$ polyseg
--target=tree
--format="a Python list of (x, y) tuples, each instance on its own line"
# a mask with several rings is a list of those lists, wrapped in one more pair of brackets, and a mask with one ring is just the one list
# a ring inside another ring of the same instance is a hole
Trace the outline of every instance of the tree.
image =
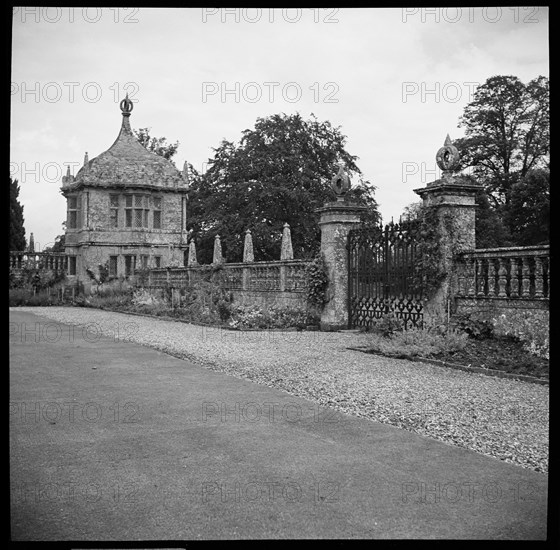
[(401, 220), (416, 220), (421, 218), (422, 209), (423, 205), (423, 201), (416, 201), (418, 202), (411, 203), (405, 207), (401, 216)]
[(548, 175), (550, 143), (549, 96), (549, 80), (541, 75), (525, 85), (516, 76), (493, 76), (477, 88), (472, 102), (467, 105), (459, 122), (459, 127), (465, 127), (465, 137), (456, 141), (455, 145), (461, 153), (461, 165), (473, 167), (473, 176), (482, 183), (485, 191), (477, 195), (477, 247), (490, 247), (535, 244), (547, 240), (549, 231), (549, 180)]
[(545, 169), (536, 169), (527, 172), (523, 178), (512, 186), (511, 197), (507, 207), (504, 211), (504, 219), (511, 230), (516, 245), (524, 246), (547, 243), (549, 239), (550, 217), (550, 172)]
[[(54, 244), (52, 246), (45, 248), (44, 252), (57, 253), (65, 253), (65, 233), (56, 236)], [(64, 221), (63, 226), (63, 230), (66, 225)]]
[(513, 246), (515, 243), (507, 227), (504, 223), (501, 213), (501, 209), (492, 206), (489, 200), (487, 192), (482, 188), (475, 196), (475, 202), (477, 207), (475, 211), (475, 246), (477, 249), (484, 248), (492, 248)]
[(179, 146), (179, 142), (167, 144), (167, 138), (158, 138), (150, 136), (150, 132), (151, 128), (139, 128), (141, 129), (132, 131), (140, 143), (148, 150), (169, 160), (175, 155)]
[(351, 155), (344, 149), (346, 137), (328, 122), (319, 122), (313, 114), (311, 120), (303, 120), (300, 115), (275, 114), (265, 118), (258, 118), (253, 129), (244, 130), (238, 144), (223, 139), (210, 162), (206, 173), (193, 182), (189, 196), (188, 211), (189, 226), (196, 238), (198, 258), (201, 263), (211, 263), (214, 237), (220, 235), (225, 254), (230, 261), (241, 261), (245, 231), (251, 229), (256, 260), (278, 260), (282, 230), (285, 221), (290, 225), (295, 258), (308, 258), (314, 256), (320, 246), (320, 231), (315, 210), (336, 196), (329, 186), (341, 163), (349, 175), (358, 179), (349, 192), (350, 198), (369, 207), (365, 220), (375, 223), (379, 219), (373, 186), (362, 178), (361, 172), (356, 163), (357, 157)]
[(459, 127), (465, 127), (465, 137), (456, 141), (455, 145), (461, 153), (461, 162), (463, 167), (472, 166), (474, 176), (484, 184), (493, 205), (509, 204), (513, 185), (525, 176), (530, 170), (546, 167), (549, 161), (550, 124), (549, 117), (549, 80), (542, 75), (525, 85), (516, 76), (493, 76), (477, 88), (472, 102), (465, 107), (463, 115), (460, 119)]
[(9, 251), (23, 251), (26, 247), (26, 243), (24, 223), (23, 207), (18, 200), (20, 188), (18, 184), (18, 180), (13, 180), (10, 176), (10, 210), (9, 233)]

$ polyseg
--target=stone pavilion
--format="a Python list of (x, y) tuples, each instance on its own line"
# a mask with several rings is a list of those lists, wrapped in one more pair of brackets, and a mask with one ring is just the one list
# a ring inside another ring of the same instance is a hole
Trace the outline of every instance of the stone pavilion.
[(187, 248), (186, 207), (188, 183), (186, 168), (181, 172), (167, 159), (149, 151), (138, 141), (131, 130), (130, 119), (133, 104), (127, 96), (120, 104), (122, 119), (120, 133), (110, 148), (90, 161), (85, 153), (84, 164), (75, 176), (70, 175), (70, 168), (62, 181), (61, 193), (67, 199), (67, 214), (65, 240), (65, 251), (69, 258), (67, 274), (70, 280), (81, 281), (87, 289), (92, 282), (87, 270), (98, 273), (100, 265), (108, 265), (110, 278), (133, 278), (135, 270), (148, 267), (182, 266)]

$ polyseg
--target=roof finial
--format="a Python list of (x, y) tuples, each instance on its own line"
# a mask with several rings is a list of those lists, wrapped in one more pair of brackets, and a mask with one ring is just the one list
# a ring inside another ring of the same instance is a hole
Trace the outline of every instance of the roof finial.
[(70, 165), (67, 166), (67, 171), (66, 176), (63, 176), (62, 179), (63, 186), (67, 185), (71, 185), (74, 181), (74, 177), (71, 174), (70, 169)]
[(127, 92), (125, 99), (123, 99), (120, 103), (120, 108), (122, 112), (123, 116), (129, 117), (133, 108), (133, 102), (128, 98), (128, 94)]
[(130, 125), (129, 117), (133, 108), (133, 102), (129, 98), (127, 93), (125, 98), (120, 103), (120, 108), (123, 116), (121, 130), (121, 135), (123, 132), (127, 134), (132, 135), (132, 131)]

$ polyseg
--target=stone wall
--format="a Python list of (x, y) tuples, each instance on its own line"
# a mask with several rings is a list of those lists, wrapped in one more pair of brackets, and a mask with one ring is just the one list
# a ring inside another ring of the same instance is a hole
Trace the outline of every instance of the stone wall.
[[(272, 306), (281, 307), (306, 308), (307, 296), (305, 278), (305, 269), (308, 264), (306, 260), (281, 260), (270, 262), (250, 262), (222, 264), (223, 289), (231, 292), (235, 305), (266, 307)], [(190, 266), (181, 268), (172, 268), (151, 269), (143, 282), (138, 281), (137, 285), (145, 288), (154, 290), (166, 288), (179, 290), (185, 289), (198, 278), (206, 266)]]

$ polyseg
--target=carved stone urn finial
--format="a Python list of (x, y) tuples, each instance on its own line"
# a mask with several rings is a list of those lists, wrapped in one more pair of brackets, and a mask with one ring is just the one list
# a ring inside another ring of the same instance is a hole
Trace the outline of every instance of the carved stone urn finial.
[(459, 167), (459, 151), (452, 143), (448, 133), (443, 146), (438, 151), (436, 155), (436, 160), (437, 164), (442, 171), (444, 179), (450, 177), (452, 173), (457, 171)]
[(128, 94), (126, 94), (126, 97), (120, 103), (120, 108), (124, 116), (130, 116), (130, 114), (133, 109), (133, 102), (128, 98)]
[(351, 186), (350, 179), (346, 172), (345, 172), (342, 164), (339, 164), (339, 169), (337, 174), (332, 178), (331, 182), (331, 186), (337, 196), (337, 201), (344, 201), (346, 195)]

